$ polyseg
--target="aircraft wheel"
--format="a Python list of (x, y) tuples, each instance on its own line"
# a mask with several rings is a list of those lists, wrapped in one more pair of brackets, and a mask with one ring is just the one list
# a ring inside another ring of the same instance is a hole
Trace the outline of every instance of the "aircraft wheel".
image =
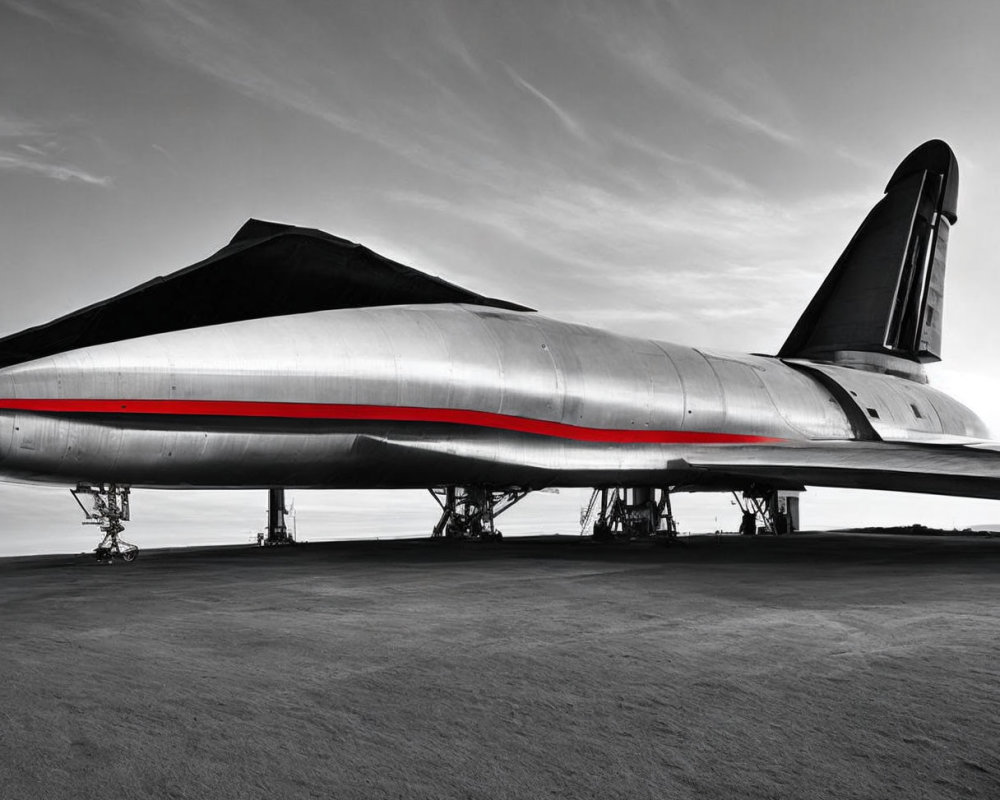
[(607, 542), (613, 540), (613, 533), (608, 525), (599, 522), (594, 524), (593, 533), (593, 540), (601, 542)]
[(138, 548), (133, 546), (133, 547), (127, 549), (122, 552), (122, 559), (126, 562), (130, 562), (134, 561), (137, 557), (139, 550)]

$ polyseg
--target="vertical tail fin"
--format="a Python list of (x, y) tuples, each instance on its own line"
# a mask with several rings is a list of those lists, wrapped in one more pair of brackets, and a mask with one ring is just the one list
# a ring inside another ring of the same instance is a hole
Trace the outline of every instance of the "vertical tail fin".
[(861, 354), (878, 354), (920, 363), (940, 361), (943, 288), (948, 233), (957, 218), (958, 169), (953, 150), (941, 140), (931, 140), (918, 147), (903, 160), (886, 185), (885, 195), (867, 216), (781, 348), (779, 357), (862, 363), (868, 360)]

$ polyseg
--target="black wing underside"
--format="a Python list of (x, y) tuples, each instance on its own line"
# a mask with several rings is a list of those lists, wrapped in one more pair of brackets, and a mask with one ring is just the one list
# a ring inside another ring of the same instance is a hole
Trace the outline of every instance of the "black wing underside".
[(163, 277), (158, 277), (114, 297), (76, 311), (51, 322), (0, 339), (0, 368), (69, 350), (165, 332), (266, 317), (335, 309), (404, 304), (467, 303), (528, 312), (529, 308), (483, 296), (383, 257), (360, 245), (317, 230), (250, 219), (226, 247), (200, 262)]
[(750, 487), (791, 488), (795, 485), (892, 491), (992, 499), (1000, 499), (1000, 453), (974, 447), (950, 445), (899, 445), (884, 443), (843, 443), (843, 446), (832, 445), (791, 448), (776, 447), (735, 457), (731, 454), (702, 454), (685, 462), (692, 472), (694, 486), (705, 483), (741, 490)]

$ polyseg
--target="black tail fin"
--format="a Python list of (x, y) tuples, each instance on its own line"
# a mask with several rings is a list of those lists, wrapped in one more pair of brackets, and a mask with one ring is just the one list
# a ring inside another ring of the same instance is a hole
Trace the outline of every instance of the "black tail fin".
[(944, 141), (929, 140), (904, 158), (887, 184), (885, 195), (868, 215), (791, 332), (778, 356), (857, 363), (861, 354), (872, 353), (923, 363), (940, 360), (941, 326), (946, 249), (950, 225), (957, 221), (958, 166), (951, 148)]

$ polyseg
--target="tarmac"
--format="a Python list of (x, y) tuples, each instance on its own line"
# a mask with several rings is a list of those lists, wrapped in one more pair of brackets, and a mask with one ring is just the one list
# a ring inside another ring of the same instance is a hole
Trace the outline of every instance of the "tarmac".
[(387, 541), (145, 552), (133, 563), (96, 564), (92, 556), (42, 556), (0, 560), (0, 798), (540, 798), (987, 798), (1000, 796), (1000, 538), (797, 533), (786, 537), (690, 537), (667, 547), (644, 543), (602, 545), (583, 538), (510, 539), (494, 544)]

